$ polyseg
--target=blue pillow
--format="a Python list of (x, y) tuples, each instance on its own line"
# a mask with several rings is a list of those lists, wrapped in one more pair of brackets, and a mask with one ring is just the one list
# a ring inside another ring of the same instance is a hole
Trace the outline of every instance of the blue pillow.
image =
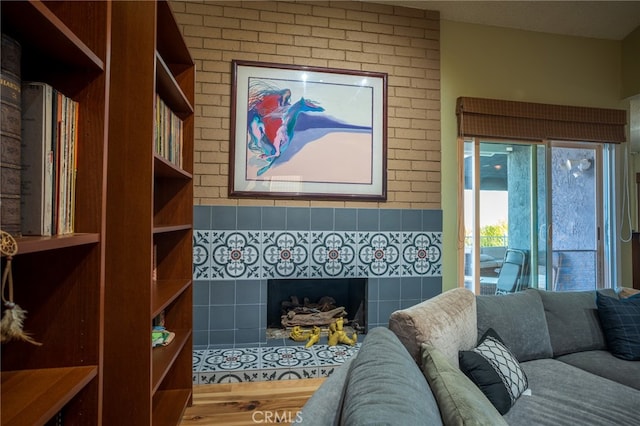
[(600, 322), (604, 333), (608, 348), (614, 356), (626, 360), (640, 360), (640, 297), (632, 297), (624, 299), (619, 299), (610, 297), (603, 295), (598, 292), (596, 300)]

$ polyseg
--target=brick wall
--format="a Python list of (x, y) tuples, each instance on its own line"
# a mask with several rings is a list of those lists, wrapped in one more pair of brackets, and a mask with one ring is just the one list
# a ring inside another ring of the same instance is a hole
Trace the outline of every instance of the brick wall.
[[(440, 209), (440, 79), (439, 16), (437, 12), (361, 2), (250, 2), (230, 1), (224, 2), (172, 0), (171, 4), (196, 64), (195, 179), (194, 205), (260, 205), (405, 208)], [(231, 63), (233, 59), (381, 72), (388, 73), (388, 118), (387, 185), (388, 199), (386, 203), (241, 200), (228, 198)]]

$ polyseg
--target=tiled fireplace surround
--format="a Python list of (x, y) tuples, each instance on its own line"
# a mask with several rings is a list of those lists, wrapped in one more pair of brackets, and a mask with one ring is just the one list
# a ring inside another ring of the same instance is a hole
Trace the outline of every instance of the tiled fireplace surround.
[[(442, 210), (393, 209), (215, 206), (194, 206), (194, 349), (230, 348), (266, 344), (266, 322), (267, 284), (269, 278), (294, 278), (367, 277), (367, 328), (386, 326), (392, 312), (415, 304), (441, 293), (442, 285)], [(339, 253), (336, 259), (330, 253)]]

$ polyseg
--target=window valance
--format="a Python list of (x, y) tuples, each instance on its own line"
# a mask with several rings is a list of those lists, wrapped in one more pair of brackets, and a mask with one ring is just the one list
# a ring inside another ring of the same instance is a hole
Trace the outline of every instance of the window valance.
[(627, 112), (623, 110), (559, 105), (467, 97), (458, 97), (456, 110), (459, 135), (468, 136), (534, 140), (548, 139), (611, 143), (624, 143), (626, 139)]

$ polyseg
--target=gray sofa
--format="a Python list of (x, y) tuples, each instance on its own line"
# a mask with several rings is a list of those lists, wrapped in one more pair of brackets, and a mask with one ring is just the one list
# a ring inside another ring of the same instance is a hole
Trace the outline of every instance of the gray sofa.
[[(393, 312), (388, 327), (373, 328), (365, 338), (357, 356), (348, 361), (323, 383), (305, 405), (297, 418), (299, 423), (310, 425), (437, 425), (441, 424), (478, 425), (640, 425), (640, 362), (620, 359), (610, 354), (598, 317), (594, 292), (557, 293), (532, 290), (501, 296), (477, 296), (465, 289), (454, 289), (412, 307)], [(528, 391), (519, 397), (503, 416), (460, 370), (458, 353), (473, 349), (489, 327), (495, 331), (517, 359), (528, 380)], [(612, 290), (607, 296), (618, 297)]]

